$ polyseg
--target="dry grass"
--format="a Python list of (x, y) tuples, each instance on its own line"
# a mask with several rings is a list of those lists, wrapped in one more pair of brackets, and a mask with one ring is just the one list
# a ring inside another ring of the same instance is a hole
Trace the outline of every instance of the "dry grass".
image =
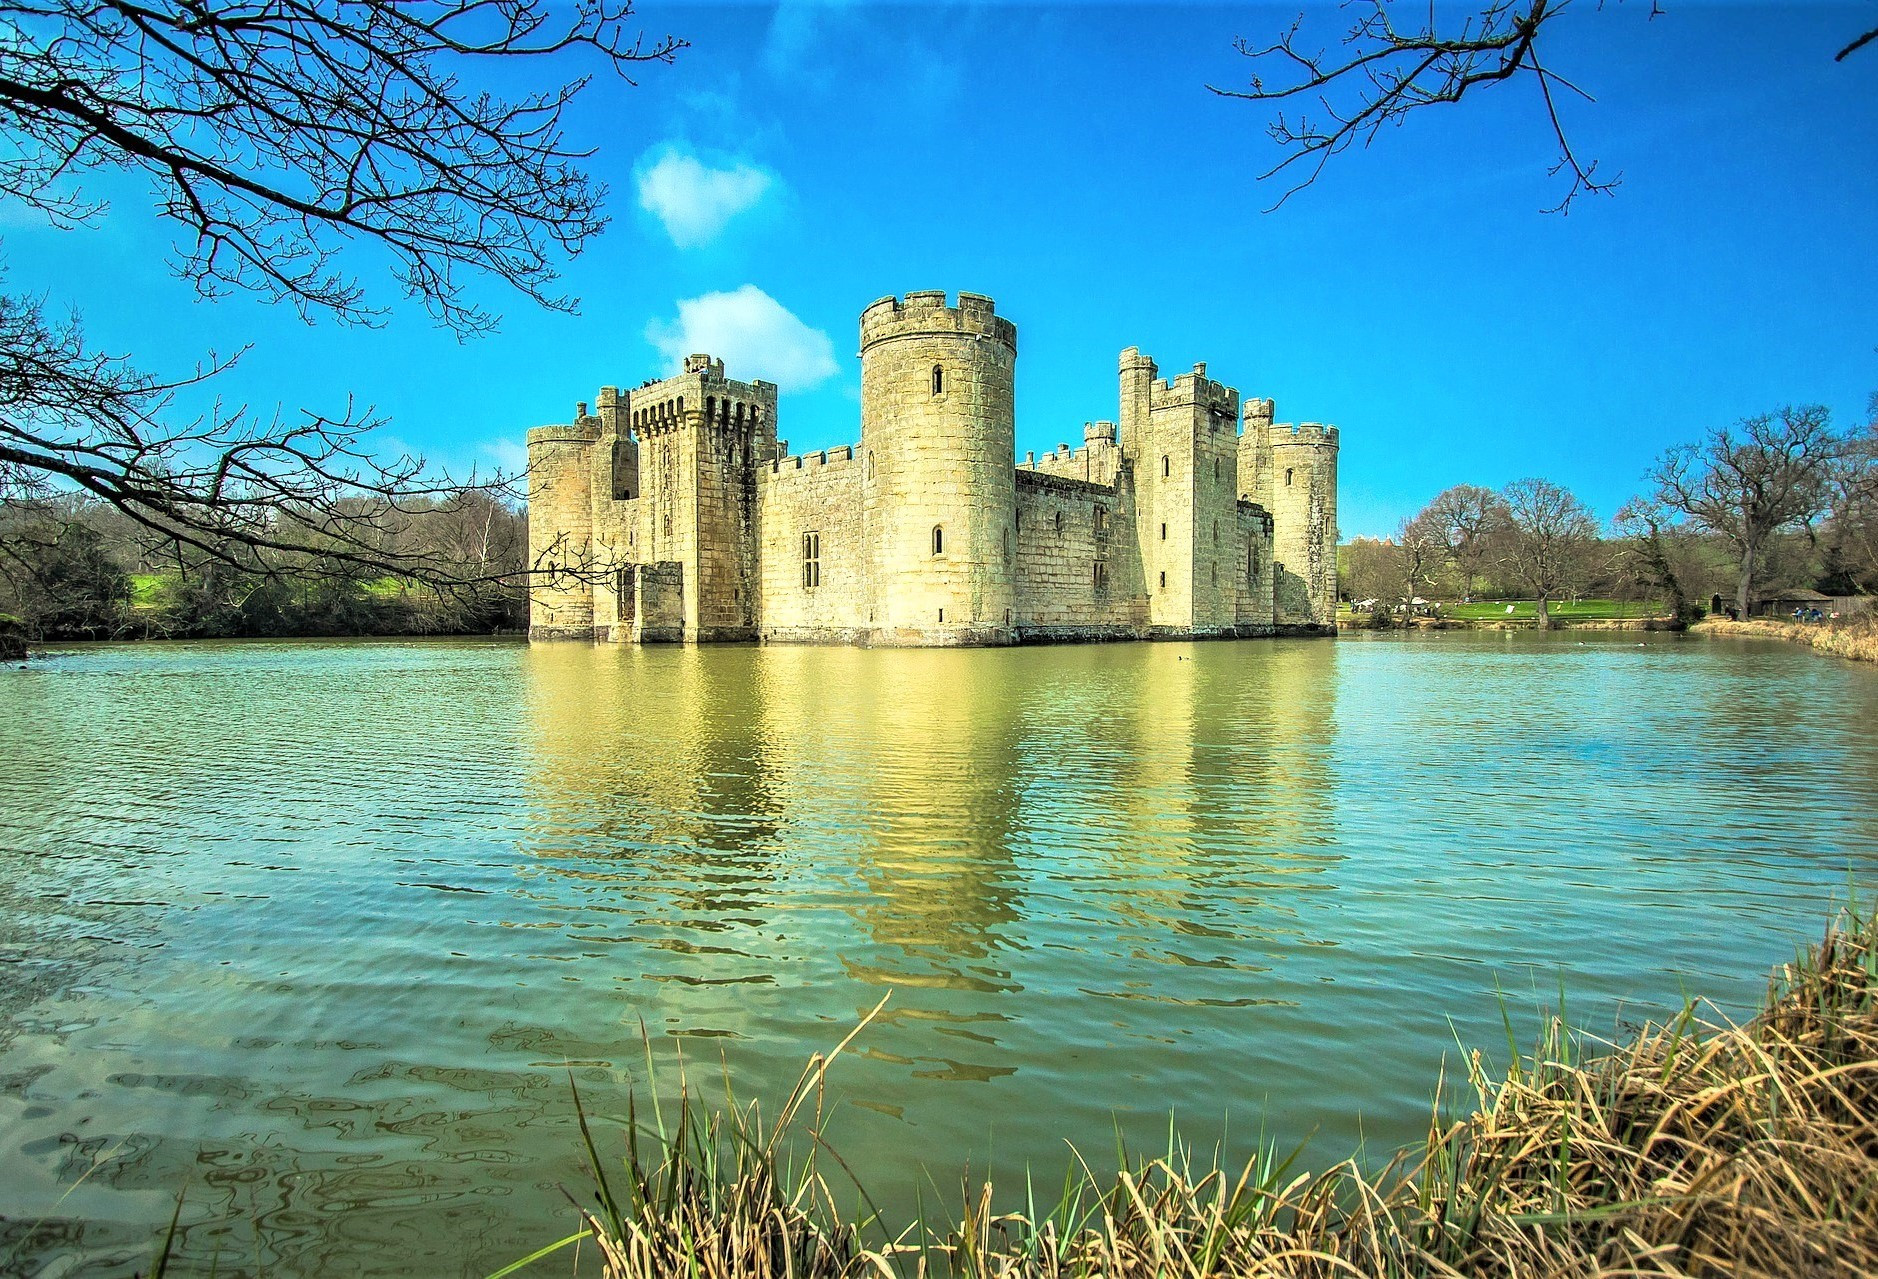
[[(1694, 1008), (1619, 1045), (1596, 1043), (1554, 1021), (1535, 1053), (1491, 1078), (1475, 1053), (1467, 1076), (1424, 1141), (1372, 1176), (1350, 1161), (1318, 1174), (1292, 1173), (1289, 1162), (1266, 1150), (1241, 1170), (1196, 1161), (1183, 1146), (1108, 1178), (1073, 1177), (1053, 1204), (997, 1215), (989, 1185), (967, 1194), (957, 1220), (935, 1230), (917, 1222), (889, 1237), (877, 1216), (844, 1221), (834, 1192), (818, 1171), (821, 1080), (832, 1057), (814, 1060), (770, 1129), (751, 1107), (706, 1120), (685, 1100), (676, 1127), (635, 1135), (625, 1162), (625, 1198), (603, 1174), (581, 1236), (597, 1241), (608, 1279), (961, 1274), (1015, 1279), (1395, 1276), (1677, 1276), (1810, 1277), (1878, 1274), (1878, 917), (1850, 913), (1804, 956), (1776, 972), (1764, 1010), (1744, 1025), (1702, 1022)], [(795, 1123), (804, 1126), (805, 1161), (786, 1170), (778, 1139)]]
[(1709, 618), (1693, 628), (1699, 633), (1724, 637), (1778, 639), (1810, 645), (1824, 652), (1852, 660), (1878, 662), (1878, 618), (1863, 616), (1831, 622), (1805, 624), (1774, 619), (1753, 619), (1735, 622), (1724, 618)]

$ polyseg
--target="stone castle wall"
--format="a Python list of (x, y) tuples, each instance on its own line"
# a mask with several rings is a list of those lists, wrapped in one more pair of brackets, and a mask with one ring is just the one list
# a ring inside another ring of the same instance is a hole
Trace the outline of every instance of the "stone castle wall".
[(1276, 529), (1275, 555), (1294, 589), (1279, 591), (1282, 624), (1334, 628), (1335, 618), (1336, 476), (1339, 437), (1335, 428), (1306, 423), (1296, 428), (1284, 423), (1270, 427), (1269, 493), (1261, 500), (1274, 518)]
[(872, 304), (861, 318), (862, 446), (865, 454), (864, 503), (874, 544), (875, 588), (869, 609), (875, 615), (875, 643), (933, 644), (1009, 642), (1014, 615), (1014, 402), (1015, 330), (987, 298), (961, 293), (957, 307), (947, 306), (945, 293), (907, 293), (904, 303), (891, 297)]
[(1204, 364), (1167, 382), (1135, 348), (1121, 354), (1118, 420), (1085, 423), (1081, 443), (1014, 462), (1015, 327), (979, 294), (914, 293), (873, 303), (862, 315), (862, 428), (860, 444), (794, 457), (776, 434), (776, 386), (727, 379), (722, 361), (692, 355), (678, 375), (628, 391), (602, 387), (595, 415), (582, 404), (573, 424), (530, 431), (531, 637), (645, 640), (751, 640), (923, 645), (1248, 634), (1313, 625), (1334, 597), (1336, 431), (1287, 434), (1270, 426), (1271, 401), (1248, 400), (1242, 437), (1238, 391), (1207, 377)]
[[(873, 543), (869, 535), (863, 491), (865, 461), (855, 445), (798, 457), (784, 457), (759, 470), (761, 631), (764, 639), (802, 643), (825, 639), (859, 642), (874, 623), (869, 615), (875, 588)], [(804, 539), (814, 535), (817, 555), (813, 583), (807, 578)]]

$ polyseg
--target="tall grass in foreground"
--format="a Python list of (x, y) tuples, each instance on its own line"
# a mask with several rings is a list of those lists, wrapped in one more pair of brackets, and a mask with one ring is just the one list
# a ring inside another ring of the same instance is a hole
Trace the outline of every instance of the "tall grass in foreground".
[[(1742, 1026), (1700, 1019), (1694, 1007), (1619, 1044), (1602, 1043), (1552, 1021), (1534, 1053), (1490, 1077), (1479, 1053), (1469, 1056), (1465, 1084), (1447, 1088), (1426, 1139), (1372, 1175), (1350, 1160), (1317, 1174), (1298, 1172), (1270, 1149), (1234, 1170), (1174, 1142), (1162, 1157), (1131, 1162), (1110, 1179), (1084, 1168), (1049, 1202), (997, 1214), (990, 1185), (967, 1189), (956, 1217), (939, 1228), (913, 1222), (895, 1232), (874, 1213), (846, 1216), (816, 1160), (836, 1158), (820, 1141), (822, 1081), (836, 1053), (814, 1059), (772, 1124), (731, 1101), (711, 1114), (686, 1093), (674, 1121), (649, 1130), (632, 1116), (625, 1159), (609, 1168), (581, 1120), (595, 1177), (595, 1207), (582, 1210), (583, 1230), (538, 1255), (572, 1244), (597, 1249), (606, 1279), (958, 1275), (1023, 1277), (1384, 1276), (1841, 1276), (1878, 1274), (1878, 917), (1853, 911), (1833, 924), (1821, 942), (1775, 973), (1763, 1011)], [(783, 1140), (798, 1126), (800, 1156), (791, 1163)]]
[(1781, 639), (1810, 645), (1824, 652), (1849, 659), (1878, 663), (1878, 620), (1869, 616), (1861, 616), (1824, 623), (1800, 623), (1764, 618), (1734, 621), (1723, 618), (1711, 618), (1701, 623), (1698, 629), (1704, 633), (1720, 636)]

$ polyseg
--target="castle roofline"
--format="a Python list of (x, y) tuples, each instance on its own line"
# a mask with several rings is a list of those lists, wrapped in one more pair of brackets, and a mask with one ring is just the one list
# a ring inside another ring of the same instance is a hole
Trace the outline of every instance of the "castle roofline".
[(950, 305), (944, 290), (910, 291), (902, 298), (891, 296), (880, 298), (863, 310), (859, 324), (862, 350), (878, 342), (908, 336), (956, 333), (974, 335), (1000, 341), (1015, 351), (1016, 331), (1014, 323), (996, 314), (994, 299), (985, 295), (960, 291), (955, 305)]
[(602, 431), (596, 420), (589, 418), (576, 423), (554, 424), (539, 426), (526, 431), (526, 442), (530, 447), (537, 444), (560, 443), (590, 444), (597, 441)]

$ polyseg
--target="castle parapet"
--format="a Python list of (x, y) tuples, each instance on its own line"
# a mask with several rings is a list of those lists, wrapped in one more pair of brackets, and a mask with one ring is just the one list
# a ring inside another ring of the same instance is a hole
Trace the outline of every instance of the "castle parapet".
[(872, 304), (862, 313), (860, 327), (862, 349), (902, 336), (925, 335), (941, 332), (977, 335), (997, 341), (1015, 351), (1016, 331), (1012, 322), (996, 314), (994, 300), (983, 295), (961, 292), (956, 306), (948, 306), (948, 295), (942, 291), (910, 291), (903, 298), (885, 297)]
[(1317, 423), (1306, 422), (1296, 425), (1285, 423), (1277, 424), (1273, 429), (1273, 446), (1293, 446), (1337, 448), (1339, 444), (1339, 430), (1335, 425), (1327, 426)]
[(529, 429), (526, 433), (526, 442), (528, 446), (556, 444), (591, 444), (599, 439), (601, 432), (599, 420), (589, 417), (584, 417), (578, 421), (564, 424), (545, 425)]
[(1206, 376), (1204, 363), (1199, 363), (1192, 372), (1178, 375), (1172, 382), (1157, 379), (1151, 386), (1150, 403), (1152, 409), (1197, 406), (1215, 413), (1231, 415), (1236, 421), (1239, 408), (1239, 392), (1234, 388)]

